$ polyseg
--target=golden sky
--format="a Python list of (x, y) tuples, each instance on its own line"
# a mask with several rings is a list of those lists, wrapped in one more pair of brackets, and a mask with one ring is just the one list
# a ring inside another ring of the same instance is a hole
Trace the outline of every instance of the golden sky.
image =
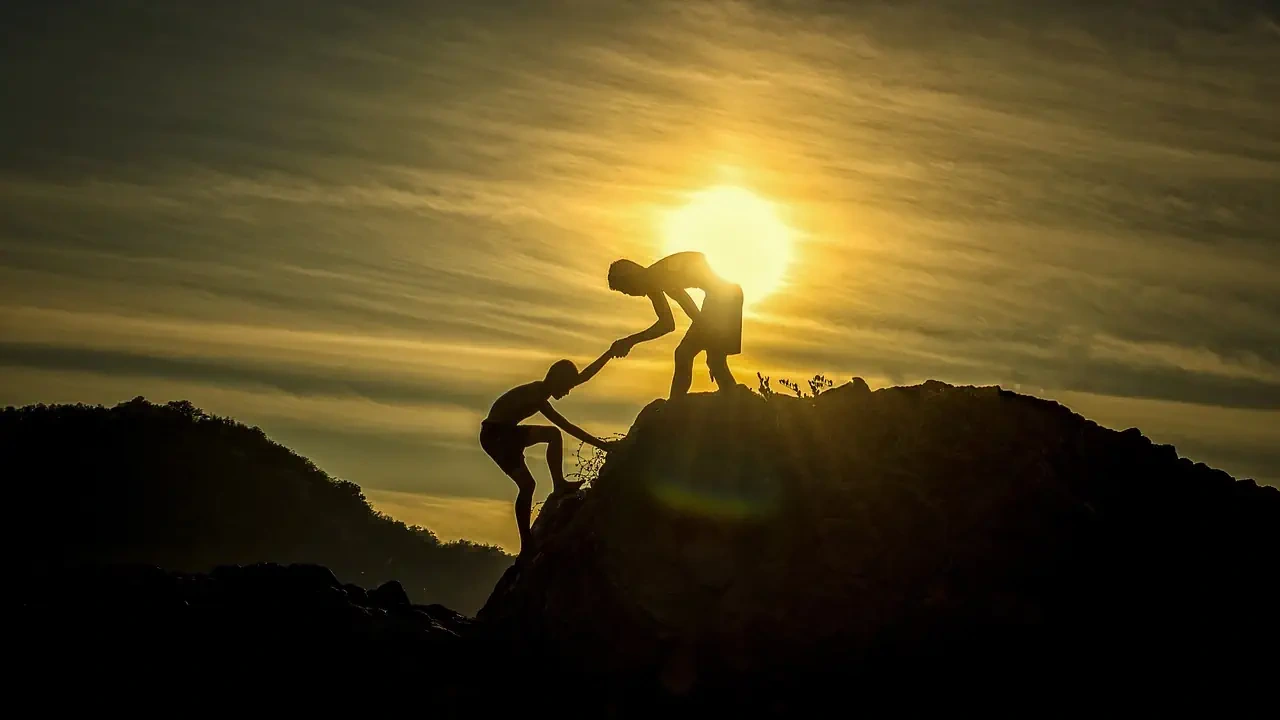
[[(640, 2), (228, 2), (218, 3), (16, 3), (2, 11), (0, 68), (7, 94), (0, 118), (0, 404), (189, 399), (206, 410), (257, 425), (335, 475), (359, 482), (379, 507), (452, 536), (515, 545), (509, 505), (516, 489), (476, 448), (477, 423), (500, 391), (537, 377), (559, 356), (585, 363), (653, 319), (646, 302), (607, 291), (606, 266), (620, 256), (648, 262), (670, 248), (665, 218), (712, 187), (736, 188), (766, 199), (792, 234), (779, 289), (750, 307), (743, 354), (730, 361), (739, 378), (863, 375), (874, 387), (936, 379), (959, 384), (994, 384), (1052, 398), (1112, 428), (1136, 426), (1185, 455), (1260, 481), (1280, 485), (1280, 98), (1280, 27), (1275, 2)], [(676, 335), (641, 346), (557, 406), (596, 433), (619, 431), (668, 385)], [(699, 365), (694, 390), (711, 387)]]

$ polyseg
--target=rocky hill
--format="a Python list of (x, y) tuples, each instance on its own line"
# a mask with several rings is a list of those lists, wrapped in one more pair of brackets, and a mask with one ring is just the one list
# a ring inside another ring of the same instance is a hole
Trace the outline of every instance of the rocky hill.
[[(23, 596), (30, 656), (50, 647), (47, 624), (66, 631), (58, 649), (93, 658), (125, 644), (164, 668), (199, 667), (203, 677), (239, 677), (279, 665), (305, 670), (341, 664), (344, 677), (410, 678), (418, 704), (468, 716), (535, 708), (575, 715), (636, 716), (673, 711), (791, 715), (806, 709), (871, 708), (872, 697), (904, 706), (957, 703), (961, 692), (988, 705), (1027, 697), (1041, 709), (1119, 694), (1145, 702), (1208, 686), (1222, 703), (1263, 687), (1280, 633), (1276, 558), (1280, 556), (1280, 493), (1193, 462), (1131, 430), (1109, 431), (1053, 403), (994, 389), (929, 384), (872, 391), (855, 382), (808, 399), (741, 393), (656, 401), (645, 408), (589, 488), (545, 504), (534, 526), (538, 547), (510, 566), (473, 622), (437, 606), (415, 606), (391, 585), (369, 593), (313, 566), (225, 568), (204, 577), (131, 569), (32, 580)], [(61, 587), (99, 587), (88, 610), (71, 608)], [(252, 659), (247, 665), (220, 665), (217, 653), (232, 650)]]
[(589, 490), (543, 509), (534, 529), (541, 549), (510, 568), (479, 615), (482, 626), (513, 640), (510, 649), (528, 662), (640, 697), (684, 698), (754, 708), (896, 678), (1048, 683), (1069, 690), (1085, 674), (1176, 671), (1204, 676), (1274, 647), (1280, 594), (1274, 575), (1280, 553), (1280, 493), (1180, 457), (1172, 446), (1154, 445), (1135, 428), (1116, 433), (1052, 403), (992, 388), (953, 387), (938, 382), (871, 392), (859, 381), (808, 399), (750, 394), (702, 395), (648, 405)]
[(417, 603), (443, 603), (468, 613), (478, 609), (511, 558), (498, 549), (467, 543), (442, 543), (426, 529), (407, 525), (373, 511), (356, 483), (333, 478), (305, 458), (270, 440), (261, 429), (207, 414), (186, 401), (160, 405), (138, 398), (111, 408), (79, 405), (33, 406), (0, 410), (0, 462), (3, 466), (7, 499), (1, 516), (11, 535), (22, 540), (22, 551), (14, 561), (40, 569), (89, 563), (145, 563), (177, 571), (206, 571), (218, 565), (266, 562), (324, 564), (344, 581), (372, 587), (397, 579)]

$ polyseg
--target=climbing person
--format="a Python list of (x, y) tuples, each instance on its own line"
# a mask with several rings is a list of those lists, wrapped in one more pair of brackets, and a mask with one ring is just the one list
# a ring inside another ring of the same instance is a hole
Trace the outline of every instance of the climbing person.
[[(667, 298), (674, 299), (691, 320), (691, 324), (675, 351), (675, 365), (670, 391), (671, 398), (686, 394), (691, 386), (693, 361), (700, 352), (706, 352), (706, 362), (713, 380), (721, 392), (733, 389), (737, 384), (728, 366), (727, 357), (741, 352), (744, 296), (741, 287), (716, 275), (701, 252), (680, 252), (668, 256), (646, 267), (627, 259), (616, 260), (609, 268), (608, 283), (611, 289), (630, 296), (650, 298), (657, 319), (654, 324), (644, 330), (616, 341), (611, 348), (614, 357), (625, 357), (635, 345), (661, 337), (675, 330), (674, 318)], [(705, 292), (702, 308), (698, 307), (687, 292), (691, 287)]]
[[(546, 458), (553, 482), (553, 494), (576, 489), (582, 483), (565, 481), (563, 471), (561, 429), (583, 442), (606, 451), (609, 444), (571, 423), (552, 407), (549, 400), (563, 398), (575, 387), (586, 382), (598, 373), (614, 354), (612, 348), (580, 372), (572, 361), (565, 359), (553, 363), (543, 379), (520, 385), (504, 393), (493, 403), (487, 417), (482, 421), (479, 439), (482, 449), (517, 485), (518, 493), (515, 503), (515, 515), (520, 537), (522, 555), (532, 547), (531, 514), (535, 480), (524, 461), (524, 448), (543, 443), (547, 445)], [(557, 427), (520, 423), (539, 412)]]

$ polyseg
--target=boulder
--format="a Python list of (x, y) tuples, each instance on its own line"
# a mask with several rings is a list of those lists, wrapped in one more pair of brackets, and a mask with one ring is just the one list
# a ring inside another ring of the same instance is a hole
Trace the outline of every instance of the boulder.
[(368, 593), (368, 600), (372, 606), (387, 609), (408, 608), (411, 603), (402, 585), (398, 581), (392, 580), (381, 585)]

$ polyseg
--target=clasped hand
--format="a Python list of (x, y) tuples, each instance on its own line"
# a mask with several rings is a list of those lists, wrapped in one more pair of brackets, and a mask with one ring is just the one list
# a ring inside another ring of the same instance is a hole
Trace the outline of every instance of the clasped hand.
[(627, 356), (635, 344), (624, 338), (616, 341), (611, 345), (610, 354), (615, 358), (622, 358)]

